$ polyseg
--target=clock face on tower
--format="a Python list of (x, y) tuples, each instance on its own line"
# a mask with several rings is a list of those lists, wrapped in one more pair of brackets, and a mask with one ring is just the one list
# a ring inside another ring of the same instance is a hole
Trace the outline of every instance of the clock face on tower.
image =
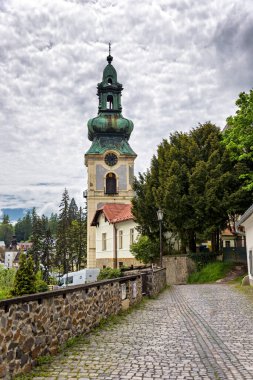
[(113, 166), (117, 164), (118, 160), (118, 157), (113, 153), (107, 153), (104, 159), (105, 163), (109, 166)]

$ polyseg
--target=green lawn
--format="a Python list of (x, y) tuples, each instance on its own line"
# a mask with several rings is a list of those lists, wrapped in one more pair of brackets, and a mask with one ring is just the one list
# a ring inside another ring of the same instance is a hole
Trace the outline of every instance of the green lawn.
[(229, 263), (217, 262), (212, 262), (214, 263), (210, 263), (203, 267), (200, 271), (193, 273), (189, 276), (188, 281), (189, 284), (200, 283), (211, 283), (225, 277), (231, 269), (233, 265), (233, 264)]

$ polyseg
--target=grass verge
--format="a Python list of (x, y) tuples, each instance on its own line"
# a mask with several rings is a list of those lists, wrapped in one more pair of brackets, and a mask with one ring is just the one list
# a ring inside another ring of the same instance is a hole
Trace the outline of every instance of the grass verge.
[(223, 278), (227, 275), (234, 265), (230, 263), (218, 262), (212, 262), (214, 263), (210, 263), (205, 266), (199, 271), (191, 274), (188, 279), (188, 283), (191, 284), (196, 284), (211, 283)]

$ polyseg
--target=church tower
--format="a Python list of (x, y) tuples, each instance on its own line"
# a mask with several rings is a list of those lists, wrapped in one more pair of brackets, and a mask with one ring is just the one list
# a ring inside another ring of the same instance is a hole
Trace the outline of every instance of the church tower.
[(88, 121), (88, 138), (92, 143), (90, 148), (85, 155), (85, 165), (87, 166), (88, 174), (87, 203), (87, 229), (88, 233), (87, 246), (87, 268), (96, 267), (96, 227), (91, 226), (91, 222), (97, 209), (107, 203), (117, 203), (130, 204), (134, 194), (132, 187), (134, 172), (134, 162), (136, 155), (128, 143), (133, 127), (133, 122), (123, 117), (122, 113), (121, 99), (123, 87), (117, 80), (117, 73), (112, 64), (113, 58), (110, 53), (110, 44), (109, 47), (109, 54), (107, 58), (108, 63), (103, 72), (102, 82), (97, 85), (97, 94), (99, 99), (98, 112), (98, 116)]

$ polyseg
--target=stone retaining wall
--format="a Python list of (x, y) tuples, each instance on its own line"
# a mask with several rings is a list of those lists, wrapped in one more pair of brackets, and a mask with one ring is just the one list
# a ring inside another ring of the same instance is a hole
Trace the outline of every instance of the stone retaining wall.
[(163, 256), (163, 265), (166, 269), (166, 272), (167, 284), (186, 284), (188, 279), (189, 275), (190, 274), (196, 270), (196, 265), (192, 259), (185, 255), (180, 255), (176, 256)]
[[(153, 271), (148, 271), (141, 273), (144, 278), (146, 275), (146, 295), (151, 297), (156, 296), (165, 288), (166, 284), (166, 270), (167, 269), (163, 268), (161, 269), (157, 269)], [(143, 283), (145, 280), (143, 277)]]
[[(61, 345), (70, 338), (88, 332), (99, 323), (101, 319), (116, 314), (121, 310), (123, 298), (127, 299), (130, 306), (142, 300), (142, 275), (135, 275), (112, 280), (107, 280), (94, 283), (70, 287), (54, 291), (26, 296), (0, 301), (0, 378), (10, 379), (16, 374), (29, 371), (36, 362), (36, 358), (42, 355), (55, 354)], [(123, 291), (124, 287), (124, 297), (122, 297)]]

